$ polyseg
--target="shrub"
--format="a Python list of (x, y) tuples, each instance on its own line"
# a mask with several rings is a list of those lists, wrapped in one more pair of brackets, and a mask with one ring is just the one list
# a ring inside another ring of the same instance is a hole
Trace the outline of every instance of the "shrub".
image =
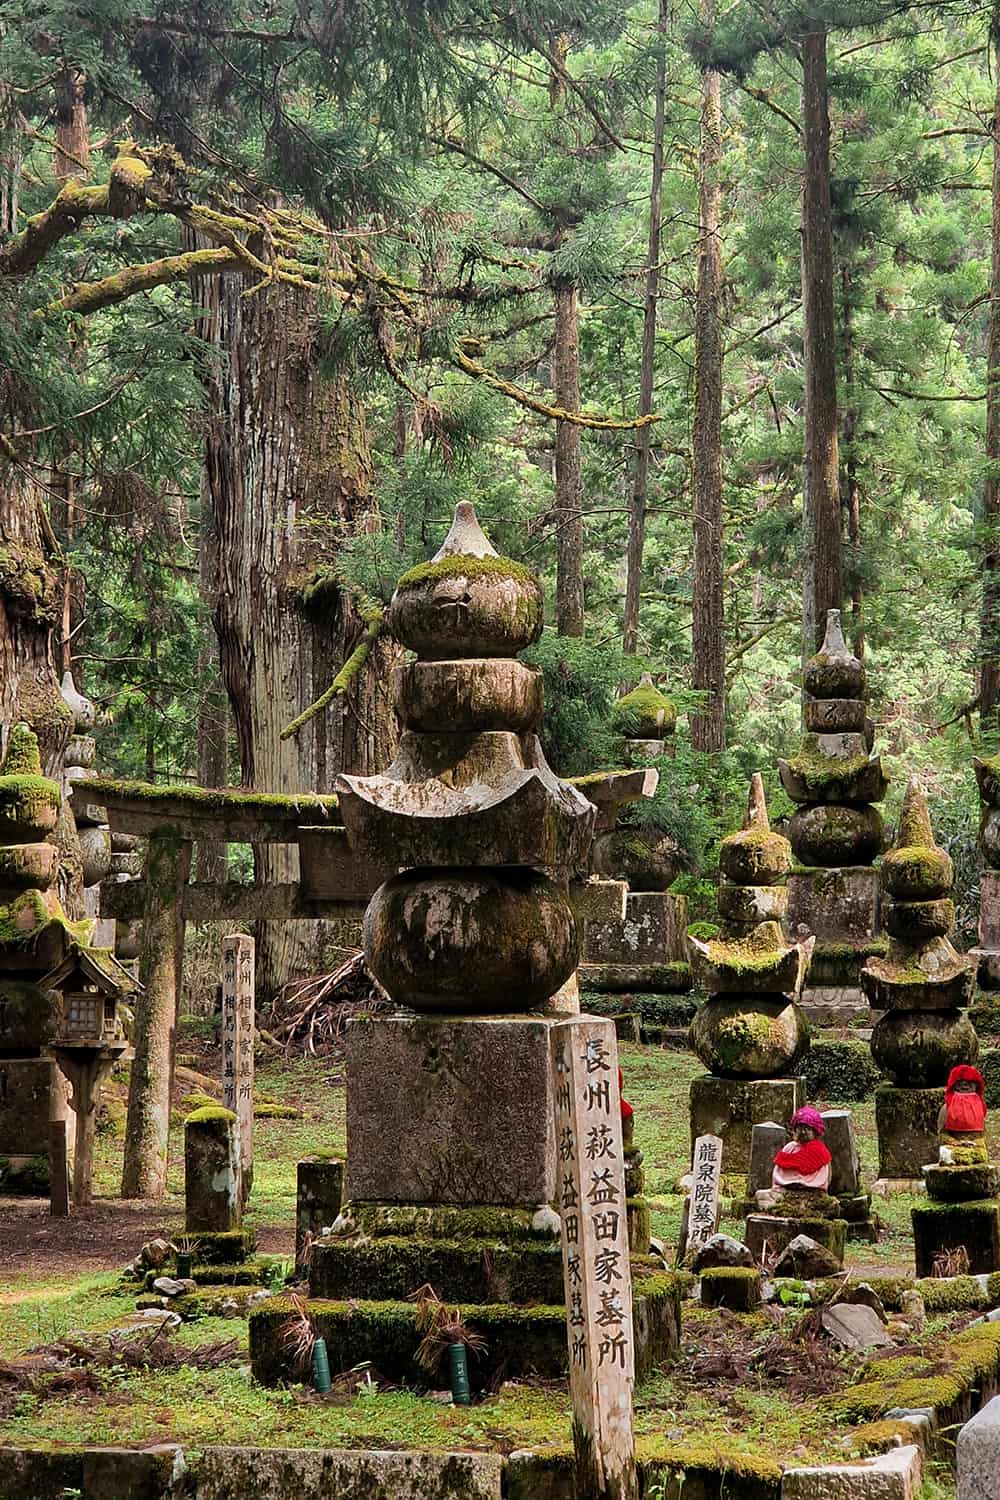
[(872, 1058), (868, 1044), (844, 1041), (813, 1041), (801, 1065), (808, 1097), (837, 1102), (854, 1102), (870, 1098), (880, 1080), (880, 1073)]

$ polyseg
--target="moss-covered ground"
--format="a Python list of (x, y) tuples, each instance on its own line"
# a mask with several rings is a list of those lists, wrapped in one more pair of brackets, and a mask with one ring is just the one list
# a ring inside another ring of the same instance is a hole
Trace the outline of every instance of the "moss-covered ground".
[[(178, 1347), (190, 1350), (235, 1339), (228, 1358), (215, 1369), (185, 1363), (139, 1371), (111, 1362), (78, 1387), (49, 1391), (44, 1374), (29, 1389), (5, 1385), (3, 1361), (21, 1362), (27, 1351), (84, 1332), (89, 1338), (120, 1324), (135, 1310), (135, 1292), (122, 1286), (98, 1237), (73, 1268), (47, 1266), (44, 1251), (0, 1275), (0, 1442), (137, 1443), (175, 1438), (195, 1446), (217, 1441), (312, 1446), (396, 1446), (566, 1449), (569, 1441), (569, 1402), (563, 1385), (507, 1385), (469, 1409), (455, 1408), (429, 1396), (387, 1387), (360, 1371), (329, 1397), (319, 1399), (300, 1387), (273, 1390), (257, 1387), (249, 1374), (246, 1320), (210, 1318), (183, 1325), (172, 1337)], [(681, 1355), (644, 1382), (637, 1399), (636, 1424), (642, 1449), (650, 1456), (682, 1451), (746, 1465), (843, 1457), (852, 1450), (845, 1431), (817, 1401), (820, 1390), (836, 1393), (857, 1379), (861, 1357), (831, 1355), (820, 1379), (797, 1380), (814, 1356), (787, 1341), (797, 1311), (779, 1325), (767, 1309), (746, 1317), (687, 1303)], [(343, 1071), (337, 1059), (262, 1061), (257, 1082), (269, 1099), (301, 1111), (298, 1119), (263, 1118), (256, 1122), (254, 1187), (249, 1219), (268, 1251), (291, 1255), (296, 1159), (313, 1152), (342, 1152), (345, 1142)], [(626, 1094), (636, 1109), (636, 1141), (644, 1152), (654, 1234), (675, 1242), (682, 1202), (674, 1187), (688, 1160), (687, 1088), (701, 1066), (687, 1053), (622, 1045)], [(877, 1206), (887, 1228), (879, 1245), (849, 1245), (848, 1261), (873, 1272), (912, 1272), (911, 1199), (898, 1197)], [(111, 1199), (118, 1183), (121, 1142), (119, 1121), (100, 1133), (97, 1156), (97, 1193)], [(179, 1098), (171, 1141), (170, 1197), (163, 1222), (180, 1230), (183, 1105)], [(865, 1172), (875, 1175), (875, 1140), (873, 1104), (854, 1104)], [(969, 1312), (931, 1318), (926, 1337), (933, 1340), (970, 1318)], [(198, 1072), (216, 1073), (214, 1052), (189, 1037), (181, 1047), (195, 1050)], [(742, 1221), (728, 1218), (721, 1227), (739, 1234)], [(0, 1241), (7, 1210), (0, 1202)]]

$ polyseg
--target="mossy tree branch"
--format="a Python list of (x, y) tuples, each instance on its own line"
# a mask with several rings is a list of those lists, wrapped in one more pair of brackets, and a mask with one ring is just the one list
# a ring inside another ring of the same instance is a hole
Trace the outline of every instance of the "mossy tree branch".
[(346, 694), (368, 659), (373, 645), (385, 632), (383, 611), (378, 607), (367, 612), (365, 616), (369, 624), (369, 628), (355, 649), (336, 675), (326, 691), (281, 731), (280, 737), (282, 741), (292, 738), (315, 717), (322, 712), (339, 696)]

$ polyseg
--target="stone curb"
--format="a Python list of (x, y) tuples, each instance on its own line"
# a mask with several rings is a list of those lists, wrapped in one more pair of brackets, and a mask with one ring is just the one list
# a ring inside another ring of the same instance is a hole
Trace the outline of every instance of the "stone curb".
[(784, 1473), (781, 1492), (782, 1500), (913, 1500), (921, 1479), (921, 1453), (917, 1445), (908, 1445), (856, 1464), (834, 1464), (788, 1469)]

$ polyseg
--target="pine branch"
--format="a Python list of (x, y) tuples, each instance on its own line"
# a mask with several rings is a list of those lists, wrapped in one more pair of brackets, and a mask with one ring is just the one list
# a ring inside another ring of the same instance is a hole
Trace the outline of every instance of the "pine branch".
[(237, 272), (247, 269), (247, 263), (229, 249), (218, 248), (191, 251), (135, 266), (127, 267), (96, 282), (79, 282), (53, 305), (60, 310), (86, 315), (120, 303), (143, 291), (193, 277)]

